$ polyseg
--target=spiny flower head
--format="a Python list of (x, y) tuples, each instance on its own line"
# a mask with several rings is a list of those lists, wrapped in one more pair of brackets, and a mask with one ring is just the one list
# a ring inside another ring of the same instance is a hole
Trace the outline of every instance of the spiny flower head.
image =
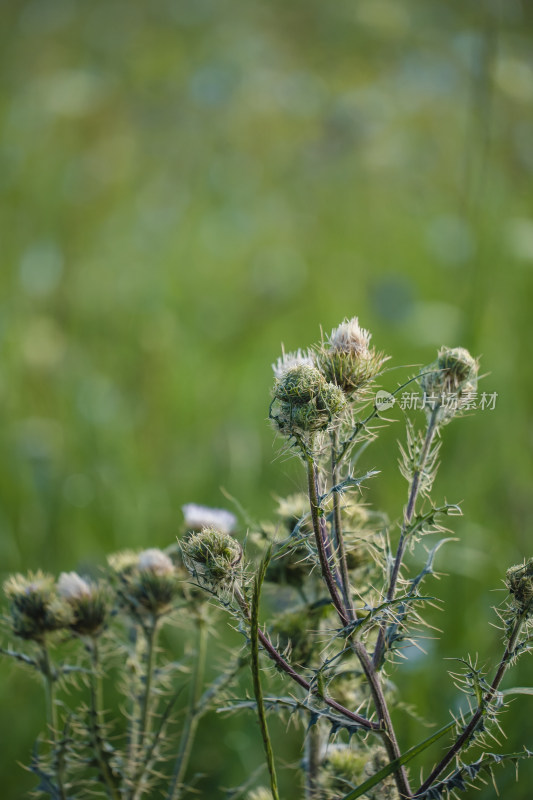
[(72, 611), (72, 617), (69, 626), (74, 632), (80, 635), (95, 636), (102, 632), (108, 610), (108, 595), (104, 587), (80, 577), (75, 571), (68, 573), (61, 573), (57, 585), (58, 594), (70, 607)]
[(429, 415), (437, 408), (436, 420), (441, 424), (447, 423), (467, 406), (469, 395), (476, 391), (479, 363), (465, 348), (459, 347), (455, 348), (443, 347), (439, 350), (437, 360), (423, 369), (419, 382), (424, 394), (426, 411)]
[(185, 525), (188, 530), (200, 530), (205, 527), (211, 527), (226, 533), (231, 533), (235, 528), (237, 523), (237, 519), (234, 514), (225, 509), (213, 508), (193, 503), (189, 503), (182, 506), (182, 510), (185, 518)]
[(113, 555), (108, 558), (108, 562), (119, 580), (119, 595), (124, 606), (135, 616), (149, 613), (158, 616), (169, 612), (179, 594), (181, 580), (178, 570), (167, 554), (156, 548), (150, 548), (139, 553), (125, 551)]
[(271, 418), (282, 434), (290, 435), (325, 430), (347, 405), (343, 393), (338, 387), (327, 381), (317, 368), (306, 364), (300, 364), (286, 370), (280, 378), (276, 380), (273, 392), (274, 398), (271, 410)]
[(387, 359), (383, 354), (370, 347), (371, 334), (367, 330), (360, 327), (357, 316), (350, 319), (345, 319), (337, 328), (333, 329), (327, 341), (322, 343), (317, 352), (316, 359), (317, 365), (327, 380), (340, 387), (348, 395), (361, 391), (370, 384), (379, 373), (384, 363)]
[(309, 352), (299, 349), (296, 351), (287, 353), (286, 354), (282, 346), (282, 356), (278, 358), (276, 362), (271, 365), (276, 379), (281, 379), (287, 370), (300, 365), (314, 366), (313, 357)]
[(506, 585), (513, 597), (513, 601), (521, 612), (528, 610), (533, 614), (533, 557), (525, 563), (513, 566), (508, 569), (506, 575)]
[(17, 574), (10, 577), (4, 584), (4, 591), (10, 603), (11, 622), (13, 633), (23, 639), (42, 641), (47, 634), (65, 627), (70, 619), (68, 609), (60, 600), (57, 595), (53, 576), (39, 571), (35, 573), (29, 572), (27, 576)]
[(211, 527), (204, 527), (202, 531), (193, 533), (181, 542), (181, 549), (184, 563), (191, 574), (202, 586), (209, 586), (215, 588), (230, 588), (236, 577), (236, 570), (242, 559), (242, 548), (238, 541), (230, 534)]

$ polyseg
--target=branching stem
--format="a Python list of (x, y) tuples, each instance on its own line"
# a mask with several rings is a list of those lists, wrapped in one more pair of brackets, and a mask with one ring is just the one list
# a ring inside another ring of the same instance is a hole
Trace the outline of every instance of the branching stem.
[(493, 680), (479, 707), (452, 746), (416, 792), (415, 797), (423, 795), (431, 786), (439, 775), (458, 754), (471, 737), (481, 722), (485, 708), (493, 699), (503, 678), (516, 647), (522, 626), (529, 612), (528, 607), (517, 619), (509, 637), (506, 647)]

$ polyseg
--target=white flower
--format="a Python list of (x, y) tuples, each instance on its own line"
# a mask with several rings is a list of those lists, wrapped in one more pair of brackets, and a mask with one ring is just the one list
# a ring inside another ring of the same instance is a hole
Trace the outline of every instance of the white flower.
[(174, 566), (170, 558), (162, 551), (156, 548), (150, 548), (140, 553), (138, 559), (138, 568), (142, 571), (149, 571), (157, 575), (168, 575), (174, 573)]
[(343, 321), (338, 327), (333, 330), (329, 338), (329, 344), (333, 350), (346, 352), (363, 353), (369, 349), (371, 335), (367, 330), (360, 327), (357, 316), (351, 319)]
[(79, 600), (88, 597), (92, 596), (92, 589), (90, 583), (83, 579), (75, 572), (66, 573), (64, 572), (60, 574), (57, 585), (58, 594), (67, 601)]
[(185, 524), (188, 529), (199, 530), (205, 527), (210, 527), (224, 533), (230, 533), (236, 526), (237, 520), (234, 514), (224, 509), (220, 509), (203, 506), (192, 503), (182, 505), (182, 509), (185, 519)]
[(311, 356), (307, 351), (298, 350), (294, 352), (286, 353), (285, 352), (282, 345), (282, 355), (272, 366), (275, 376), (278, 380), (291, 368), (302, 365), (314, 366), (313, 358)]

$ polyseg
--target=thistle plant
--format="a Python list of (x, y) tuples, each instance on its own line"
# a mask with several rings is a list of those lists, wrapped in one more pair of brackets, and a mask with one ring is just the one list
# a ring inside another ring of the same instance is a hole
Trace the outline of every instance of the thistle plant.
[[(57, 799), (97, 795), (122, 800), (159, 797), (175, 800), (202, 787), (191, 784), (188, 766), (199, 722), (207, 710), (257, 715), (268, 780), (259, 786), (255, 768), (226, 796), (251, 800), (279, 800), (279, 762), (270, 737), (269, 715), (286, 716), (301, 730), (300, 796), (306, 800), (433, 800), (455, 796), (485, 780), (497, 765), (530, 757), (531, 751), (497, 752), (508, 699), (515, 693), (533, 694), (531, 688), (500, 688), (507, 671), (530, 650), (533, 609), (533, 558), (508, 568), (502, 576), (507, 598), (494, 610), (503, 642), (489, 670), (467, 655), (449, 675), (463, 698), (450, 720), (430, 720), (438, 729), (408, 748), (399, 740), (393, 720), (407, 711), (401, 693), (401, 665), (426, 628), (425, 611), (436, 603), (431, 584), (452, 517), (462, 514), (459, 505), (433, 499), (441, 445), (448, 425), (471, 412), (477, 391), (479, 364), (463, 347), (441, 347), (435, 360), (386, 394), (388, 408), (407, 390), (418, 399), (418, 411), (405, 415), (406, 439), (400, 446), (400, 470), (407, 483), (404, 507), (393, 516), (372, 507), (371, 483), (378, 471), (356, 472), (360, 457), (386, 423), (376, 389), (388, 375), (388, 357), (371, 346), (371, 336), (355, 319), (345, 320), (315, 346), (282, 355), (276, 362), (268, 415), (285, 452), (301, 463), (302, 490), (278, 499), (274, 521), (258, 524), (247, 519), (246, 534), (236, 535), (237, 519), (230, 511), (186, 504), (184, 530), (165, 552), (155, 548), (111, 554), (105, 575), (98, 580), (63, 572), (57, 580), (42, 573), (12, 576), (4, 587), (10, 610), (4, 621), (22, 649), (4, 648), (3, 652), (43, 676), (48, 724), (29, 767), (38, 778), (37, 792)], [(212, 683), (205, 681), (211, 631), (220, 629), (223, 616), (242, 636), (242, 650), (231, 655)], [(161, 629), (172, 624), (185, 626), (192, 650), (176, 661), (161, 645)], [(410, 761), (438, 742), (435, 764), (418, 782), (410, 770)], [(121, 712), (105, 710), (104, 693), (117, 680), (125, 697)], [(245, 697), (237, 677), (247, 670), (250, 690)], [(69, 683), (84, 700), (69, 708)]]

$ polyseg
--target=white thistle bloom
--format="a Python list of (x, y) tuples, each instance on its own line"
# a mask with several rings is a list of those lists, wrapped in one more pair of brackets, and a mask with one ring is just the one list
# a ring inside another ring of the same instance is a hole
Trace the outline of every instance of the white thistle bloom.
[(351, 319), (343, 321), (337, 328), (333, 329), (329, 339), (329, 344), (333, 350), (345, 352), (363, 353), (368, 351), (371, 337), (369, 331), (360, 327), (357, 316)]
[(296, 352), (285, 353), (282, 345), (282, 356), (278, 358), (276, 362), (271, 365), (275, 376), (278, 380), (291, 368), (302, 365), (314, 366), (314, 361), (308, 351), (303, 351), (299, 348)]
[(138, 559), (138, 568), (142, 571), (149, 571), (160, 576), (172, 574), (174, 571), (174, 566), (170, 558), (162, 551), (156, 548), (150, 548), (140, 553)]
[(213, 508), (192, 503), (182, 505), (182, 509), (185, 519), (185, 524), (188, 529), (200, 530), (206, 527), (214, 528), (223, 533), (230, 533), (236, 526), (237, 520), (234, 514), (224, 509)]
[(57, 588), (59, 595), (67, 601), (80, 600), (84, 598), (91, 597), (92, 593), (92, 589), (90, 583), (83, 579), (75, 572), (64, 573), (64, 572), (60, 574), (57, 584)]

